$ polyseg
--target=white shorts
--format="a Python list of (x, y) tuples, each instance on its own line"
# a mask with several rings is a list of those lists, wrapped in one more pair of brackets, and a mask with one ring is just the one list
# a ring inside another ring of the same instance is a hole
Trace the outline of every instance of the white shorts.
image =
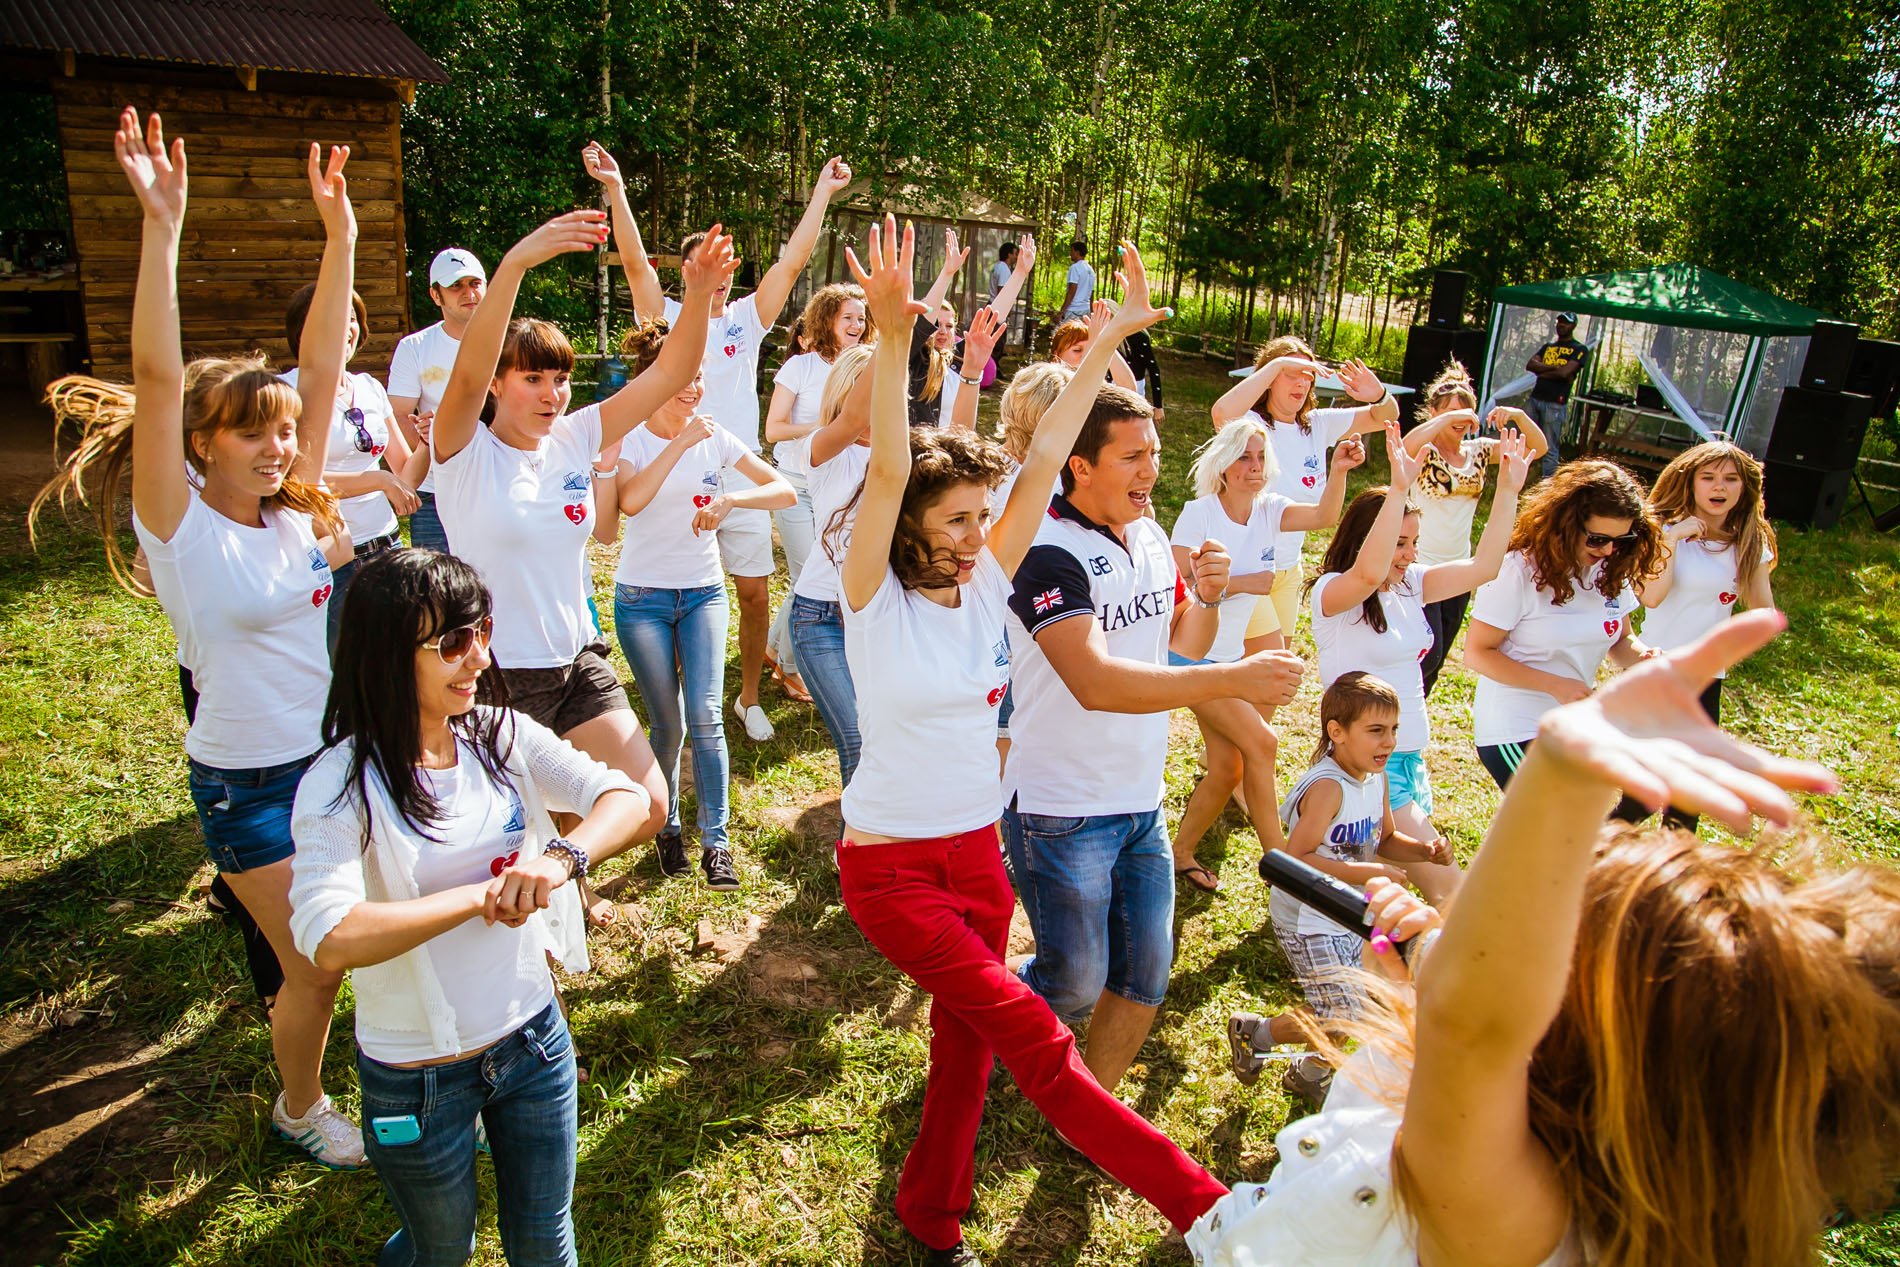
[(740, 577), (770, 577), (775, 571), (772, 544), (772, 523), (770, 510), (738, 508), (731, 511), (717, 529), (717, 538), (723, 566), (728, 574)]

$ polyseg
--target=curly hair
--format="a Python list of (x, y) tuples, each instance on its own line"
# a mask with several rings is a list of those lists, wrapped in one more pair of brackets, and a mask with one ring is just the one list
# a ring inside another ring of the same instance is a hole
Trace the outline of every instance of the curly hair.
[[(961, 430), (923, 426), (910, 428), (910, 472), (891, 539), (889, 563), (900, 584), (907, 590), (941, 588), (956, 585), (958, 570), (948, 550), (932, 544), (923, 526), (924, 515), (952, 489), (971, 484), (992, 492), (1011, 471), (1010, 458), (997, 443)], [(835, 524), (853, 516), (864, 491), (861, 484), (848, 503), (832, 515)]]
[(670, 330), (670, 323), (662, 318), (648, 318), (628, 330), (621, 340), (620, 350), (622, 357), (627, 361), (629, 378), (636, 377), (650, 368), (658, 359)]
[(1742, 496), (1728, 512), (1722, 527), (1732, 544), (1738, 580), (1745, 589), (1757, 575), (1767, 554), (1778, 552), (1776, 533), (1765, 515), (1762, 491), (1762, 465), (1749, 453), (1729, 441), (1709, 441), (1684, 451), (1666, 466), (1651, 489), (1649, 500), (1661, 524), (1672, 524), (1691, 517), (1695, 511), (1694, 483), (1697, 471), (1725, 460), (1733, 463), (1742, 481)]
[(1614, 595), (1633, 583), (1654, 579), (1667, 559), (1667, 547), (1656, 516), (1636, 479), (1621, 466), (1605, 460), (1579, 460), (1562, 465), (1553, 477), (1539, 484), (1522, 502), (1508, 548), (1526, 557), (1538, 588), (1552, 591), (1557, 606), (1569, 602), (1583, 576), (1579, 561), (1590, 516), (1630, 520), (1636, 539), (1606, 558), (1595, 586), (1599, 594)]
[[(1297, 356), (1312, 360), (1318, 360), (1311, 346), (1297, 336), (1285, 335), (1271, 340), (1259, 348), (1254, 361), (1254, 370), (1259, 370), (1275, 359), (1287, 356)], [(1311, 432), (1312, 427), (1310, 415), (1316, 404), (1316, 392), (1310, 386), (1293, 420), (1303, 434)], [(1267, 417), (1268, 425), (1277, 425), (1272, 418)]]
[[(822, 287), (813, 293), (799, 319), (808, 350), (817, 353), (827, 362), (835, 361), (842, 348), (835, 329), (837, 318), (846, 303), (854, 299), (862, 305), (865, 297), (862, 288), (855, 284), (835, 283)], [(865, 327), (860, 342), (868, 344), (875, 340), (875, 324), (867, 308), (864, 314)]]

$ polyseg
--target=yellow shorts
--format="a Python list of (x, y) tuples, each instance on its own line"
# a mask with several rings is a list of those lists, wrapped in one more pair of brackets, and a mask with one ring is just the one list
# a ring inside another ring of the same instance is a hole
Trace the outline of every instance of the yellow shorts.
[(1277, 573), (1270, 592), (1258, 599), (1244, 636), (1249, 640), (1279, 632), (1289, 637), (1296, 627), (1303, 573), (1297, 569)]

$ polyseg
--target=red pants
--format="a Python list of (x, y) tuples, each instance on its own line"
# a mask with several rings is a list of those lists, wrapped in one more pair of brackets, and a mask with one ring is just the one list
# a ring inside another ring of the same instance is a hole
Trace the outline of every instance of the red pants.
[(975, 1142), (993, 1060), (1000, 1057), (1023, 1092), (1066, 1139), (1110, 1175), (1156, 1206), (1177, 1230), (1184, 1230), (1228, 1190), (1163, 1134), (1101, 1087), (1076, 1055), (1074, 1037), (1044, 1002), (1003, 964), (1014, 898), (1003, 868), (996, 829), (991, 826), (959, 835), (896, 844), (838, 847), (843, 903), (865, 935), (882, 954), (932, 995), (930, 1064), (921, 1125), (899, 1181), (895, 1209), (908, 1229), (932, 1249), (955, 1246), (973, 1194)]

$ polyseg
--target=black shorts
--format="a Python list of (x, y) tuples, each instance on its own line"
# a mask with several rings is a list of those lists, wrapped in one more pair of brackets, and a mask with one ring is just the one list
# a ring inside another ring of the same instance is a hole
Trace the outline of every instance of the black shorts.
[(509, 707), (526, 714), (558, 735), (565, 735), (588, 721), (613, 711), (632, 709), (628, 697), (607, 657), (606, 643), (596, 643), (586, 646), (569, 666), (549, 668), (500, 669), (509, 690)]

